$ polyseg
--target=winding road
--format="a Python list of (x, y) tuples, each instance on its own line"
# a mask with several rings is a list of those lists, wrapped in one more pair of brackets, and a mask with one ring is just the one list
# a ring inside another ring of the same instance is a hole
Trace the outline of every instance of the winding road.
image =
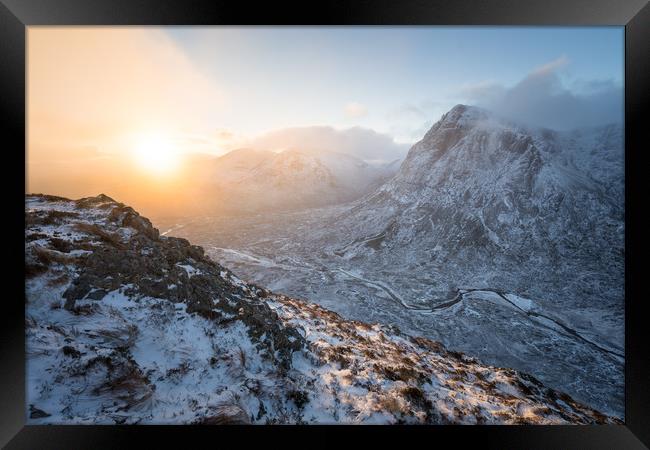
[[(385, 284), (365, 278), (341, 268), (330, 269), (321, 265), (320, 270), (340, 273), (353, 280), (384, 292), (393, 301), (405, 309), (422, 314), (433, 314), (451, 307), (463, 301), (467, 294), (475, 292), (487, 292), (495, 294), (518, 312), (522, 314), (537, 325), (559, 333), (561, 331), (554, 327), (534, 319), (540, 318), (553, 323), (562, 330), (565, 334), (615, 358), (618, 363), (625, 359), (623, 354), (614, 350), (606, 348), (586, 338), (569, 326), (554, 318), (539, 312), (522, 308), (507, 297), (507, 293), (498, 289), (488, 288), (459, 288), (456, 295), (453, 299), (431, 306), (418, 306), (407, 303), (402, 297)], [(213, 249), (223, 252), (235, 254), (241, 258), (247, 259), (255, 264), (280, 267), (286, 270), (306, 270), (304, 266), (289, 267), (285, 264), (277, 263), (267, 258), (260, 257), (237, 250), (213, 247)]]
[(624, 355), (618, 352), (604, 347), (586, 338), (575, 330), (561, 322), (549, 316), (535, 311), (527, 310), (522, 308), (514, 302), (507, 298), (506, 293), (497, 289), (487, 288), (465, 288), (459, 289), (455, 297), (448, 301), (436, 305), (432, 307), (423, 307), (411, 305), (405, 302), (401, 297), (388, 287), (378, 282), (367, 279), (349, 272), (341, 268), (338, 268), (334, 270), (342, 273), (349, 277), (379, 289), (386, 293), (392, 299), (406, 309), (425, 314), (429, 314), (452, 307), (462, 301), (465, 295), (472, 292), (489, 292), (497, 295), (514, 308), (536, 324), (557, 332), (557, 329), (532, 319), (536, 317), (542, 318), (553, 323), (562, 329), (566, 334), (591, 346), (600, 351), (624, 360)]

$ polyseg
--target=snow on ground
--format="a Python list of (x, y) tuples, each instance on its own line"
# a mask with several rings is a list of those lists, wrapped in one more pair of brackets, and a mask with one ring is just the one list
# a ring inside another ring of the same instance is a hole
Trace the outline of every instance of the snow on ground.
[(194, 275), (201, 274), (203, 273), (200, 270), (189, 264), (177, 264), (177, 266), (183, 268), (187, 273), (190, 277)]
[[(185, 241), (158, 235), (149, 222), (130, 209), (103, 196), (74, 202), (35, 196), (27, 198), (26, 259), (27, 408), (29, 424), (198, 423), (598, 423), (615, 421), (522, 373), (484, 364), (427, 339), (409, 337), (394, 327), (347, 320), (315, 304), (272, 293), (244, 282)], [(148, 258), (156, 258), (156, 264), (146, 265)], [(121, 280), (115, 288), (105, 289), (117, 280)], [(159, 278), (158, 269), (169, 278)]]
[[(34, 423), (133, 423), (143, 421), (149, 423), (188, 423), (209, 414), (221, 404), (233, 403), (247, 389), (246, 382), (269, 376), (257, 354), (242, 323), (234, 321), (230, 326), (216, 327), (208, 320), (195, 314), (187, 314), (184, 304), (174, 304), (166, 300), (145, 298), (135, 301), (118, 290), (110, 293), (100, 301), (81, 301), (79, 306), (93, 306), (92, 315), (71, 317), (67, 311), (60, 309), (51, 310), (49, 302), (43, 302), (40, 307), (30, 308), (28, 335), (28, 388), (27, 402), (52, 415), (31, 421)], [(123, 383), (131, 383), (123, 393), (115, 386), (106, 386), (105, 371), (91, 372), (87, 366), (103, 357), (109, 357), (127, 348), (136, 371)], [(260, 405), (244, 396), (245, 408), (252, 410)]]
[(534, 305), (532, 300), (525, 298), (512, 294), (506, 293), (508, 294), (504, 294), (507, 298), (509, 300), (522, 310), (527, 312), (532, 310)]

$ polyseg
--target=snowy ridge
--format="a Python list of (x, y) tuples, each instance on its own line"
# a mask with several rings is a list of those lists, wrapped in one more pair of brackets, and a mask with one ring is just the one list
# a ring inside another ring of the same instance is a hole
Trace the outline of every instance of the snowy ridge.
[[(622, 127), (616, 124), (564, 132), (526, 127), (501, 118), (487, 110), (459, 104), (442, 117), (409, 152), (398, 173), (375, 192), (358, 201), (326, 225), (333, 231), (323, 233), (314, 247), (320, 246), (367, 272), (393, 272), (395, 267), (410, 267), (409, 273), (432, 274), (434, 283), (421, 284), (410, 275), (395, 277), (398, 292), (417, 290), (421, 297), (445, 300), (455, 288), (485, 286), (535, 300), (537, 307), (549, 314), (562, 317), (577, 332), (602, 346), (623, 354), (624, 244), (624, 164)], [(538, 353), (532, 344), (520, 343), (517, 368), (534, 373), (557, 386), (565, 386), (572, 377), (586, 383), (576, 395), (598, 407), (617, 414), (623, 414), (622, 363), (599, 362), (600, 356), (585, 348), (580, 364), (568, 372), (554, 372), (555, 363), (535, 364), (532, 353)], [(445, 342), (481, 356), (482, 342), (457, 344), (446, 332)], [(459, 329), (468, 319), (462, 315), (457, 318)], [(490, 354), (508, 354), (508, 348)], [(382, 236), (377, 241), (367, 241), (372, 236)], [(495, 363), (514, 364), (493, 359)], [(583, 372), (586, 363), (591, 369)]]
[(371, 191), (395, 173), (397, 168), (393, 165), (372, 165), (347, 154), (324, 150), (290, 149), (279, 152), (249, 149), (239, 149), (230, 152), (196, 169), (207, 198), (215, 198), (219, 205), (227, 211), (235, 213), (276, 210), (291, 210), (314, 207), (354, 200)]
[[(514, 368), (535, 375), (546, 385), (568, 392), (571, 396), (603, 412), (620, 417), (624, 415), (624, 156), (622, 126), (615, 124), (562, 132), (525, 126), (504, 119), (487, 110), (459, 104), (442, 117), (409, 152), (396, 175), (374, 191), (353, 203), (291, 213), (271, 213), (239, 220), (212, 216), (180, 230), (178, 234), (204, 246), (211, 255), (248, 279), (295, 297), (306, 298), (347, 318), (395, 325), (408, 334), (428, 337), (494, 365)], [(475, 290), (459, 296), (459, 289)]]
[(151, 223), (132, 209), (103, 195), (74, 201), (43, 195), (26, 196), (26, 265), (27, 411), (29, 424), (194, 423), (214, 424), (246, 423), (611, 423), (617, 420), (580, 404), (566, 394), (547, 388), (528, 374), (486, 365), (428, 339), (409, 337), (394, 327), (351, 321), (314, 304), (280, 295), (245, 282), (203, 254), (203, 250), (183, 239), (161, 236)]

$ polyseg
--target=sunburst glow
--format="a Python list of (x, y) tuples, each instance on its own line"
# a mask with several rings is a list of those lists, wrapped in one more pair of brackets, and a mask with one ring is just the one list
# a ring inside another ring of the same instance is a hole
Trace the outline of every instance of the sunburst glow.
[(163, 133), (157, 132), (148, 132), (140, 135), (136, 138), (133, 150), (135, 159), (139, 166), (147, 171), (159, 174), (163, 174), (172, 172), (178, 167), (180, 158), (179, 152), (172, 139)]

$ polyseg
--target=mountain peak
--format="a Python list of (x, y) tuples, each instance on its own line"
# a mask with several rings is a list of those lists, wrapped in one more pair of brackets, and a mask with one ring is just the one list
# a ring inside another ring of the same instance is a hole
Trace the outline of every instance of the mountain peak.
[(490, 112), (482, 108), (474, 106), (461, 104), (457, 104), (442, 117), (440, 122), (447, 124), (454, 124), (458, 126), (464, 126), (470, 124), (476, 123), (477, 121), (486, 119), (492, 116)]
[[(492, 113), (480, 107), (461, 104), (457, 104), (446, 113), (429, 129), (420, 142), (413, 147), (409, 153), (412, 156), (419, 153), (424, 149), (440, 151), (444, 151), (457, 143), (460, 138), (470, 129), (475, 127), (480, 123), (485, 122), (493, 117)], [(407, 154), (407, 161), (409, 157)]]
[(448, 113), (456, 112), (463, 113), (469, 109), (476, 108), (470, 105), (461, 104), (457, 104), (449, 110)]

